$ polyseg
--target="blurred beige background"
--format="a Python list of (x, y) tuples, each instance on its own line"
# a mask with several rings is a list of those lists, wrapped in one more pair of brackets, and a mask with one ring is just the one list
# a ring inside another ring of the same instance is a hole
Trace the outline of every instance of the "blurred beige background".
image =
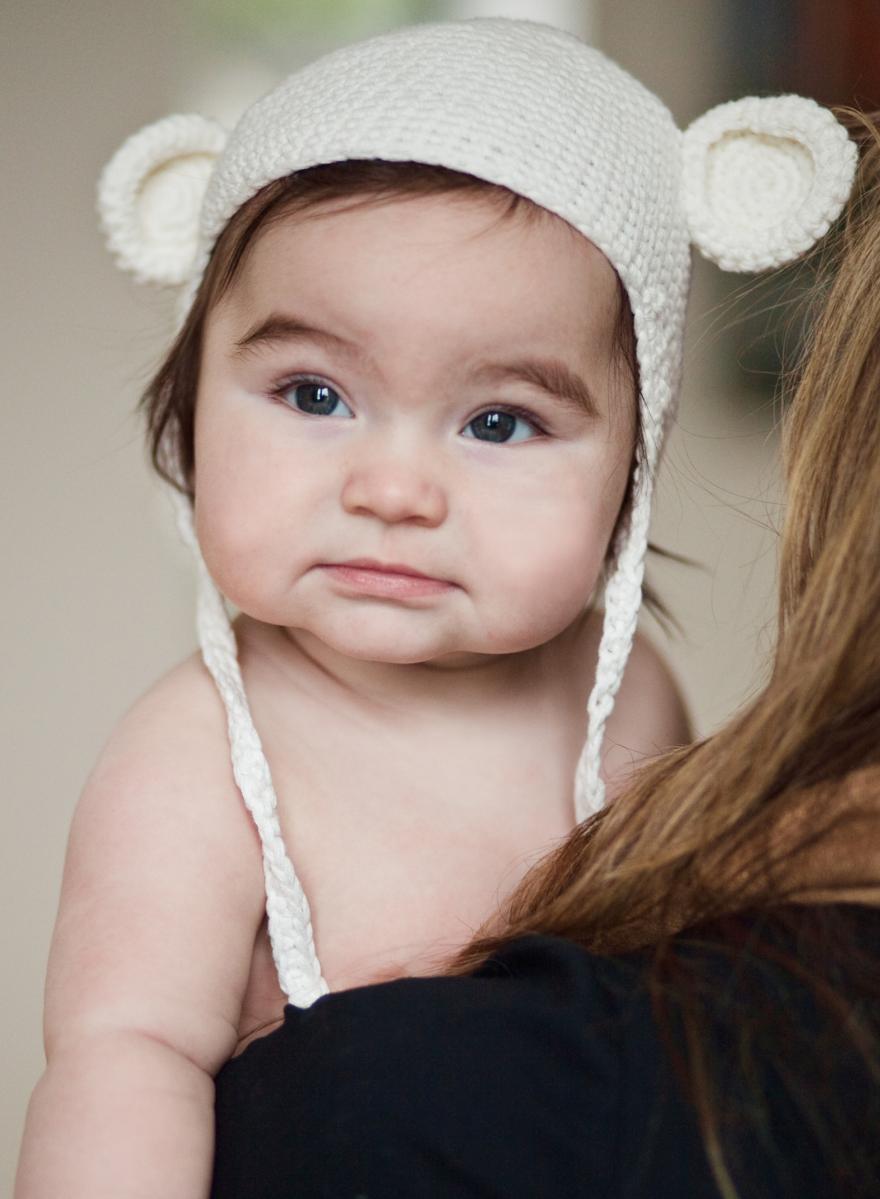
[[(94, 186), (100, 167), (128, 134), (168, 112), (196, 109), (227, 119), (272, 83), (278, 70), (339, 37), (310, 25), (293, 53), (278, 45), (236, 54), (191, 17), (188, 3), (165, 0), (7, 0), (2, 18), (4, 186), (3, 191), (3, 469), (4, 503), (3, 729), (7, 785), (3, 845), (4, 1066), (0, 1116), (0, 1193), (9, 1194), (26, 1098), (41, 1069), (41, 991), (70, 815), (87, 772), (111, 726), (137, 694), (192, 647), (192, 587), (187, 559), (172, 531), (169, 507), (147, 472), (134, 405), (169, 331), (169, 298), (143, 292), (118, 273), (103, 250), (94, 219)], [(665, 464), (654, 536), (662, 545), (698, 559), (700, 570), (662, 563), (649, 573), (683, 627), (683, 636), (661, 640), (680, 677), (699, 732), (708, 731), (736, 707), (755, 683), (772, 613), (777, 488), (771, 414), (766, 399), (739, 396), (717, 360), (713, 323), (719, 288), (714, 269), (697, 265), (684, 401)], [(612, 0), (502, 3), (448, 3), (447, 11), (537, 15), (579, 28), (662, 95), (682, 125), (727, 95), (715, 56), (720, 5), (712, 0)], [(400, 4), (357, 4), (357, 34), (392, 23)]]

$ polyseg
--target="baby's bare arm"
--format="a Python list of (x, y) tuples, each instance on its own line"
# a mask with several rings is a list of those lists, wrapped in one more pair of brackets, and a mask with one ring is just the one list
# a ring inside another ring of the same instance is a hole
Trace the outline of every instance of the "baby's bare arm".
[(126, 717), (102, 756), (83, 793), (73, 823), (47, 980), (45, 1023), (47, 1066), (29, 1105), (15, 1199), (198, 1199), (208, 1193), (213, 1147), (213, 1075), (234, 1050), (254, 939), (263, 911), (262, 876), (257, 838), (230, 776), (222, 711), (202, 668), (191, 660), (160, 682)]
[(80, 1199), (201, 1199), (208, 1194), (213, 1144), (213, 1082), (211, 1076), (176, 1050), (138, 1031), (121, 1030), (88, 1036), (55, 1052), (31, 1098), (20, 1163), (15, 1199)]

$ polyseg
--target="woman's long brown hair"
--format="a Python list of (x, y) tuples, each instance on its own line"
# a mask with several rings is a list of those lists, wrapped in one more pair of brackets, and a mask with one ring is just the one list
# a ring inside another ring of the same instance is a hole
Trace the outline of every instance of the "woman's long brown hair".
[[(863, 149), (858, 177), (844, 216), (818, 253), (817, 311), (791, 391), (782, 433), (788, 509), (781, 537), (778, 641), (767, 686), (724, 729), (705, 740), (665, 755), (643, 769), (613, 804), (575, 830), (565, 844), (533, 869), (503, 908), (451, 965), (451, 973), (470, 971), (509, 940), (533, 932), (562, 936), (604, 955), (642, 949), (658, 970), (676, 933), (748, 911), (773, 909), (792, 901), (846, 897), (880, 903), (880, 743), (880, 131), (874, 120), (849, 110), (839, 111)], [(712, 1071), (691, 1021), (686, 1072), (720, 1193), (736, 1194), (719, 1138), (717, 1110), (707, 1083)], [(685, 1009), (701, 983), (692, 977), (676, 983)], [(869, 1036), (861, 1048), (877, 1062), (878, 1043)]]

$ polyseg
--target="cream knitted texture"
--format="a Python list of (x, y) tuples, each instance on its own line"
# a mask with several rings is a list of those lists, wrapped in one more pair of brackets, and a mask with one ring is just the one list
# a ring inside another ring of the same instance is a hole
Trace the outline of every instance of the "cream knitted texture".
[(858, 156), (856, 146), (830, 111), (805, 98), (789, 95), (767, 98), (749, 97), (719, 105), (692, 123), (683, 138), (683, 201), (693, 241), (704, 255), (726, 270), (755, 271), (784, 264), (810, 248), (828, 229), (849, 196)]
[(195, 252), (194, 235), (207, 181), (226, 142), (226, 131), (218, 124), (198, 115), (171, 115), (132, 136), (106, 166), (98, 183), (98, 207), (108, 247), (118, 263), (140, 280), (180, 285), (189, 276)]

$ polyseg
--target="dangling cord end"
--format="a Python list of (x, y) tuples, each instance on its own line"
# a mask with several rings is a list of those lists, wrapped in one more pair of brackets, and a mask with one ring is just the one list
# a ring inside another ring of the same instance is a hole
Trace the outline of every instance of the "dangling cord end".
[(575, 824), (580, 824), (590, 816), (601, 810), (605, 803), (605, 783), (598, 771), (593, 768), (593, 763), (589, 762), (585, 771), (583, 781), (578, 780), (575, 789)]

